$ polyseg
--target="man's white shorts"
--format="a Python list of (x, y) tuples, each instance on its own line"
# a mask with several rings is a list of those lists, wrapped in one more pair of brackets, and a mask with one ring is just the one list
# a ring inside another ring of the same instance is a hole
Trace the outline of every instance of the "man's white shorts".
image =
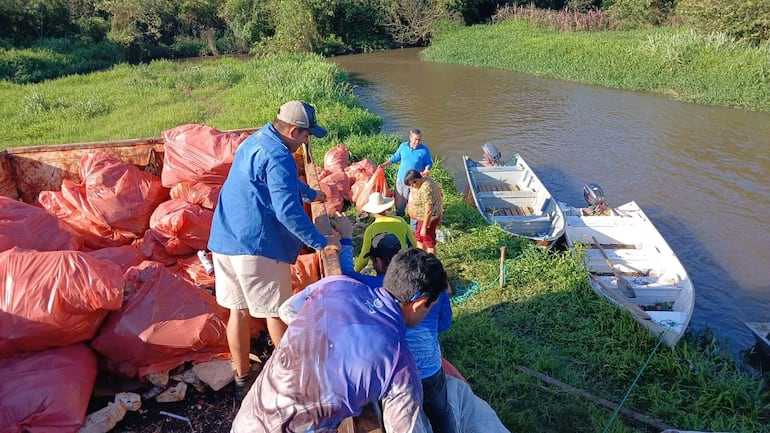
[(218, 304), (227, 309), (248, 309), (251, 316), (257, 318), (278, 317), (278, 310), (281, 304), (292, 295), (291, 272), (289, 264), (261, 256), (243, 255), (231, 256), (212, 253), (212, 257), (216, 276), (216, 297)]

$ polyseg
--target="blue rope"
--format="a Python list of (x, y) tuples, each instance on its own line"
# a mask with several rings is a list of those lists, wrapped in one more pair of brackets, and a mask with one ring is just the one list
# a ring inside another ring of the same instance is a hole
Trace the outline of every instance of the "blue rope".
[[(468, 287), (453, 287), (453, 294), (451, 297), (451, 301), (453, 305), (459, 305), (463, 303), (474, 294), (493, 287), (499, 282), (500, 276), (498, 275), (488, 286), (483, 286), (477, 281), (473, 279)], [(523, 250), (514, 258), (507, 260), (503, 263), (503, 286), (507, 280), (508, 272), (508, 261), (515, 261), (522, 257), (527, 252)]]
[(647, 366), (663, 341), (663, 339), (666, 334), (676, 323), (667, 319), (660, 324), (666, 326), (666, 329), (662, 332), (658, 341), (652, 352), (650, 354), (645, 362), (638, 372), (636, 377), (630, 386), (625, 395), (615, 410), (609, 422), (603, 431), (605, 433), (609, 430), (624, 404), (626, 402), (641, 376), (644, 370)]

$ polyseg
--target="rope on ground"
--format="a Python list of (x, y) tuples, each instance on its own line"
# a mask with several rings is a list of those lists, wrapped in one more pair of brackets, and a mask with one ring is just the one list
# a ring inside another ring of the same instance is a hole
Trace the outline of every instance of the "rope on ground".
[(661, 333), (658, 341), (652, 352), (650, 354), (647, 359), (638, 372), (637, 375), (621, 401), (618, 405), (603, 432), (604, 433), (608, 432), (611, 426), (617, 417), (621, 409), (635, 387), (642, 374), (663, 341), (666, 334), (677, 323), (667, 320), (659, 323), (665, 327), (665, 331)]
[[(453, 293), (451, 297), (451, 301), (453, 305), (459, 305), (463, 303), (474, 294), (497, 286), (497, 284), (500, 280), (500, 275), (487, 285), (483, 286), (476, 280), (472, 280), (467, 287), (452, 287)], [(504, 285), (508, 275), (508, 262), (514, 262), (523, 256), (527, 251), (526, 249), (522, 251), (514, 258), (505, 260), (505, 263), (501, 264), (501, 272), (503, 284)]]

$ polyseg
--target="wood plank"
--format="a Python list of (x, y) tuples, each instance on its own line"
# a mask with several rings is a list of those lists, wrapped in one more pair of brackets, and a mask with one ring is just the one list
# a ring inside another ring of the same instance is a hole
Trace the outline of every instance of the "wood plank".
[(606, 293), (618, 302), (631, 314), (640, 320), (651, 320), (651, 316), (640, 307), (626, 299), (608, 286), (592, 273), (589, 273), (589, 277), (600, 286), (604, 289)]

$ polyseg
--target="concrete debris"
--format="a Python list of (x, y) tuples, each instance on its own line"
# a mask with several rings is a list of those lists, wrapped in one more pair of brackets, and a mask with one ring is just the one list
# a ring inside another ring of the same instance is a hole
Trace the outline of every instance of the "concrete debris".
[(123, 419), (127, 411), (137, 411), (141, 406), (141, 399), (138, 394), (126, 392), (116, 394), (114, 401), (110, 403), (105, 407), (87, 416), (84, 423), (78, 431), (78, 433), (106, 433), (113, 429), (119, 421)]
[(163, 372), (155, 373), (147, 375), (146, 378), (149, 382), (156, 386), (164, 389), (168, 387), (169, 381), (169, 374), (168, 370)]
[(198, 392), (202, 393), (206, 391), (206, 385), (198, 377), (192, 369), (189, 369), (180, 374), (172, 376), (172, 380), (181, 381), (193, 386)]
[(234, 380), (233, 369), (230, 360), (213, 360), (206, 362), (200, 363), (193, 366), (192, 370), (199, 379), (210, 387), (214, 391), (218, 391)]
[(180, 382), (175, 386), (169, 388), (163, 392), (155, 398), (157, 402), (161, 403), (172, 402), (180, 401), (184, 399), (186, 394), (187, 388), (187, 384), (184, 382)]

